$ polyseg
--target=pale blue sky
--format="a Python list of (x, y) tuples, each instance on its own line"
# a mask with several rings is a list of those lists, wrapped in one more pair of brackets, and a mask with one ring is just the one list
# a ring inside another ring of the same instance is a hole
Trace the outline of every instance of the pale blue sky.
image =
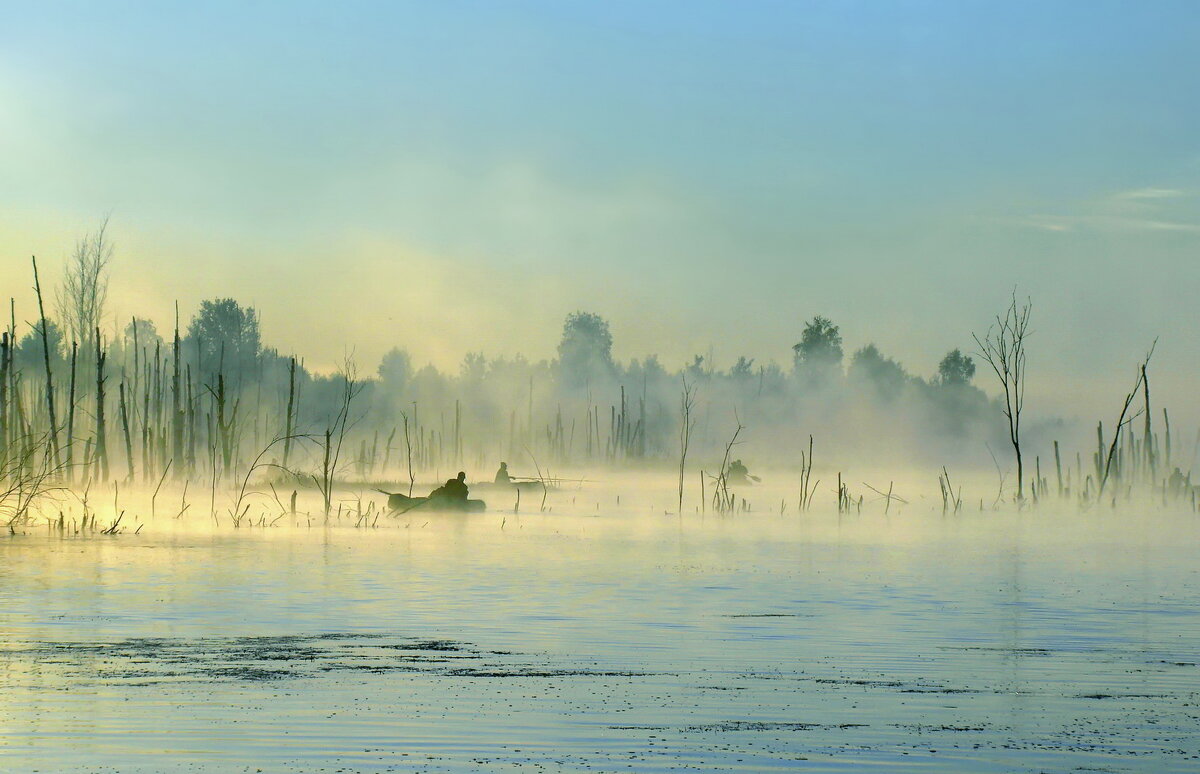
[(310, 3), (0, 3), (0, 280), (24, 294), (29, 252), (55, 262), (107, 210), (121, 246), (113, 277), (114, 311), (169, 318), (174, 299), (193, 309), (202, 297), (231, 294), (262, 308), (267, 338), (332, 363), (350, 341), (368, 364), (394, 343), (446, 366), (471, 349), (549, 357), (564, 313), (582, 306), (611, 318), (620, 356), (658, 352), (669, 364), (697, 351), (785, 359), (804, 319), (820, 312), (840, 323), (850, 348), (873, 341), (917, 372), (928, 373), (947, 348), (966, 345), (1015, 284), (1034, 298), (1043, 375), (1081, 378), (1131, 363), (1157, 334), (1161, 367), (1175, 369), (1181, 397), (1200, 377), (1195, 305), (1200, 283), (1200, 4), (1192, 2)]

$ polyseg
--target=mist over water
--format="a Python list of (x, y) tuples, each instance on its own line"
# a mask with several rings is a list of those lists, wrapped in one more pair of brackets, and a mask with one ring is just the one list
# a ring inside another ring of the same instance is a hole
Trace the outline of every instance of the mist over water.
[[(561, 770), (838, 770), (879, 767), (892, 771), (1192, 770), (1200, 753), (1194, 731), (1200, 675), (1192, 645), (1197, 637), (1196, 519), (1190, 512), (1134, 509), (1080, 513), (1066, 507), (943, 514), (936, 508), (875, 502), (849, 515), (825, 506), (803, 514), (765, 509), (730, 515), (664, 513), (675, 497), (670, 481), (614, 480), (549, 494), (545, 509), (465, 514), (383, 516), (364, 529), (346, 514), (326, 524), (287, 517), (270, 527), (213, 525), (200, 514), (146, 520), (139, 533), (89, 537), (36, 532), (0, 544), (0, 593), (7, 635), (0, 656), (5, 728), (0, 757), (17, 770), (135, 771), (516, 770), (532, 766)], [(755, 501), (785, 496), (774, 487)]]
[[(794, 770), (1021, 771), (1063, 770), (1189, 771), (1200, 757), (1194, 731), (1200, 674), (1191, 646), (1197, 636), (1197, 495), (1186, 445), (1151, 395), (1148, 356), (1116, 422), (1083, 429), (1077, 422), (1023, 418), (1024, 377), (988, 382), (976, 362), (1023, 368), (1008, 327), (980, 335), (975, 354), (950, 350), (930, 377), (915, 376), (871, 344), (846, 353), (837, 324), (818, 315), (806, 322), (787, 369), (744, 357), (722, 370), (702, 356), (672, 372), (652, 357), (618, 363), (607, 320), (587, 311), (566, 316), (555, 360), (466, 356), (457, 374), (420, 367), (398, 347), (371, 374), (349, 355), (333, 375), (315, 372), (263, 342), (253, 307), (215, 298), (168, 337), (137, 317), (113, 341), (63, 317), (0, 336), (1, 491), (0, 602), (7, 638), (0, 649), (1, 760), (19, 770), (138, 771)], [(1014, 297), (1005, 324), (1030, 310)]]

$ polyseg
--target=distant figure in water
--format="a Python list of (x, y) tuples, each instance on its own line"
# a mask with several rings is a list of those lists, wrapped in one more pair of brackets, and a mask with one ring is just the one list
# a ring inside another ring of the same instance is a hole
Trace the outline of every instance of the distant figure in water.
[(747, 484), (758, 481), (758, 477), (750, 475), (748, 469), (739, 458), (731, 462), (726, 472), (726, 479), (729, 484)]
[(508, 470), (506, 462), (501, 462), (499, 469), (496, 474), (493, 483), (507, 485), (512, 483), (512, 480)]
[(460, 471), (456, 478), (448, 480), (444, 485), (432, 491), (429, 496), (429, 499), (439, 498), (449, 500), (465, 501), (468, 499), (469, 491), (465, 481), (465, 472)]
[(1175, 497), (1179, 497), (1184, 495), (1186, 490), (1190, 488), (1190, 474), (1186, 479), (1178, 467), (1175, 467), (1167, 482), (1170, 494)]

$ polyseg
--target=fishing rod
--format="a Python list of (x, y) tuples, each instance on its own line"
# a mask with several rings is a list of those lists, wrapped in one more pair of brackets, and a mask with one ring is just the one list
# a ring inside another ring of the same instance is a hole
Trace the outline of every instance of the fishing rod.
[(543, 477), (509, 476), (510, 481), (518, 482), (547, 483), (599, 483), (599, 480), (581, 478), (577, 479), (572, 479), (552, 477)]

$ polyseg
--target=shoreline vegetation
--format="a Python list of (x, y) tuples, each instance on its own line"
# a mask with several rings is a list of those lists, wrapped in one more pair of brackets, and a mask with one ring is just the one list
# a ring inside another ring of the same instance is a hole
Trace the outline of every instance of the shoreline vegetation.
[[(839, 326), (819, 315), (808, 320), (792, 350), (791, 370), (743, 357), (725, 371), (703, 356), (671, 373), (653, 355), (624, 364), (614, 361), (608, 323), (589, 311), (567, 315), (555, 360), (535, 362), (467, 354), (457, 376), (415, 366), (403, 348), (392, 349), (373, 375), (362, 375), (350, 356), (332, 376), (310, 372), (299, 355), (284, 355), (261, 341), (257, 312), (230, 298), (206, 300), (185, 327), (176, 304), (174, 328), (164, 337), (149, 320), (132, 317), (112, 335), (103, 333), (111, 245), (107, 223), (78, 242), (58, 289), (43, 288), (36, 258), (30, 262), (38, 301), (36, 321), (19, 324), (14, 300), (0, 342), (0, 521), (9, 535), (41, 525), (62, 531), (122, 532), (131, 520), (121, 507), (122, 494), (149, 493), (149, 512), (207, 510), (214, 523), (239, 527), (297, 514), (297, 498), (316, 495), (318, 519), (342, 521), (347, 487), (383, 488), (413, 496), (419, 481), (438, 481), (460, 469), (472, 469), (474, 481), (506, 459), (529, 472), (542, 491), (527, 491), (525, 507), (544, 509), (556, 478), (586, 479), (594, 471), (648, 471), (679, 476), (675, 509), (730, 514), (751, 508), (751, 495), (728, 479), (735, 456), (753, 458), (752, 466), (783, 472), (795, 494), (778, 505), (781, 514), (835, 505), (839, 513), (861, 512), (865, 502), (880, 502), (884, 512), (906, 501), (895, 492), (895, 481), (854, 484), (854, 469), (897, 462), (929, 470), (942, 512), (957, 513), (965, 506), (960, 474), (986, 451), (998, 480), (993, 493), (968, 495), (981, 508), (1034, 507), (1045, 500), (1088, 507), (1134, 501), (1197, 509), (1197, 490), (1191, 479), (1196, 447), (1180, 450), (1167, 409), (1151, 402), (1151, 344), (1114, 416), (1097, 421), (1092, 448), (1063, 449), (1061, 420), (1029, 424), (1025, 403), (1026, 347), (1033, 304), (1016, 296), (985, 333), (974, 334), (975, 356), (953, 349), (930, 379), (916, 377), (868, 343), (846, 358)], [(354, 525), (376, 525), (380, 511), (358, 492)], [(101, 492), (112, 502), (112, 519), (98, 524), (95, 503)], [(978, 381), (999, 392), (993, 399), (976, 382), (976, 359), (985, 367)], [(159, 505), (168, 492), (180, 498), (178, 506)]]

